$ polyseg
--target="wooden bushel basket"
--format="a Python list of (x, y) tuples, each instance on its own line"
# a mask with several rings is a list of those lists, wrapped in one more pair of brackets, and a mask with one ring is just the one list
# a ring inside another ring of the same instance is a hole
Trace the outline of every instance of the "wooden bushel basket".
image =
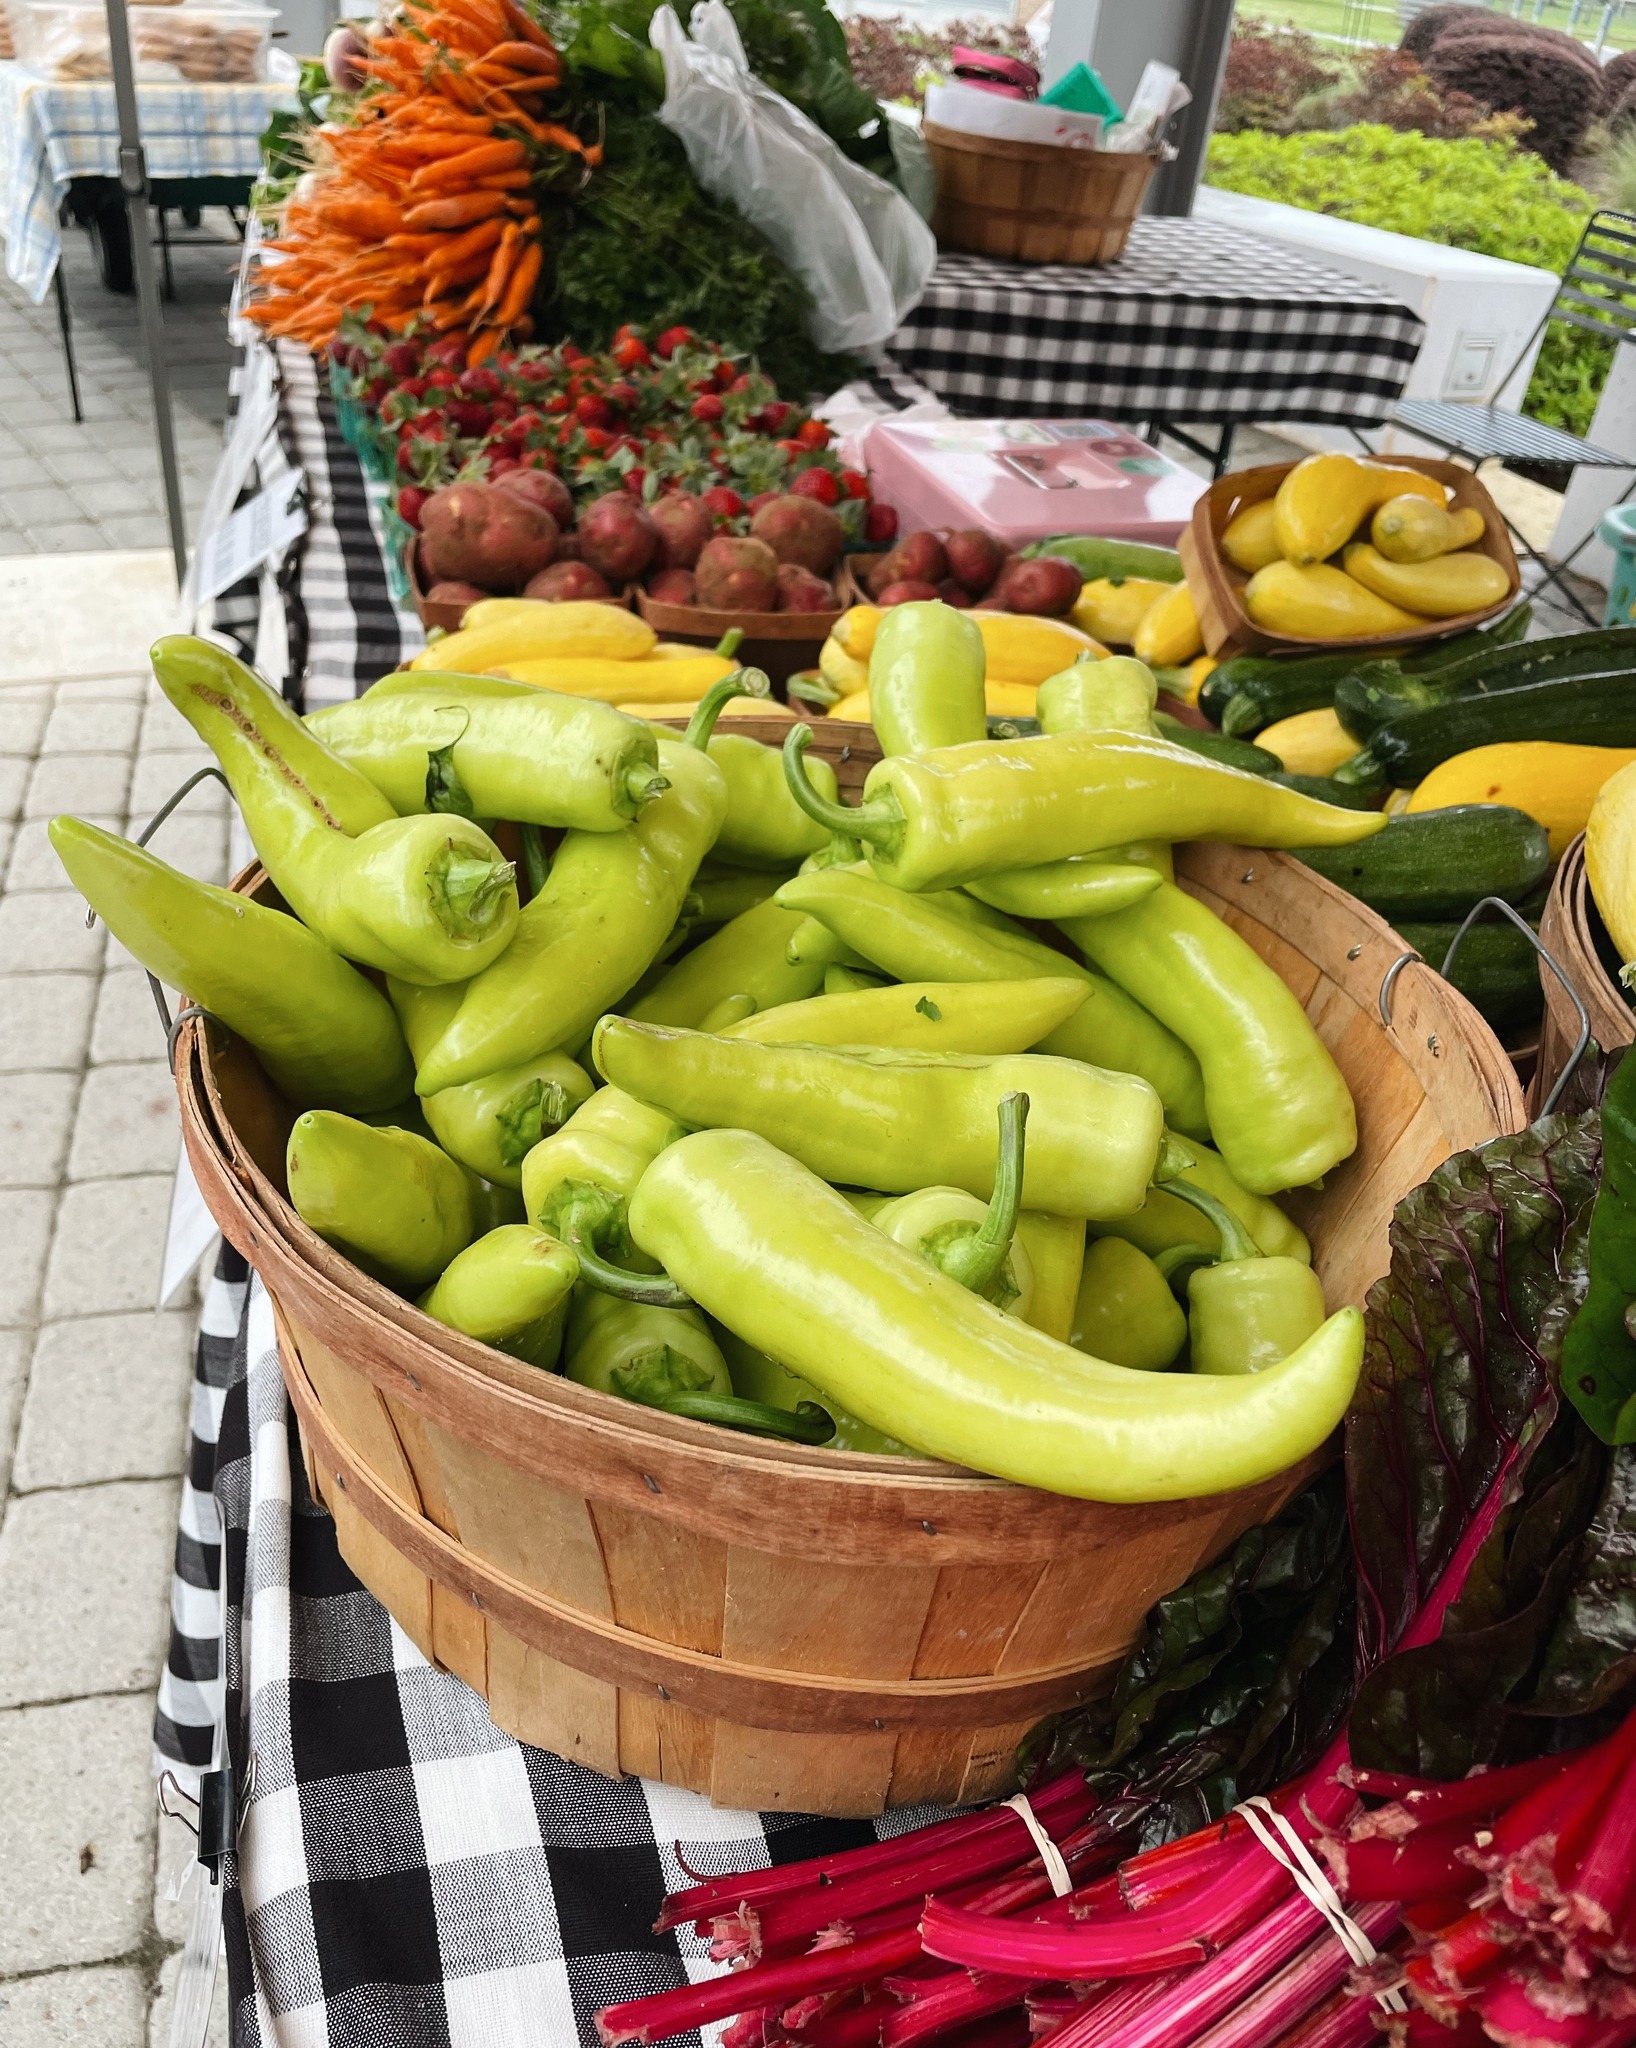
[(1484, 533), (1474, 546), (1505, 569), (1509, 585), (1506, 596), (1486, 608), (1452, 617), (1425, 620), (1422, 624), (1388, 634), (1315, 641), (1261, 627), (1252, 621), (1241, 599), (1249, 576), (1225, 560), (1218, 542), (1236, 514), (1275, 495), (1293, 463), (1267, 465), (1219, 477), (1197, 501), (1191, 522), (1179, 535), (1178, 549), (1207, 650), (1212, 654), (1322, 652), (1395, 648), (1453, 636), (1497, 615), (1514, 601), (1520, 588), (1520, 574), (1504, 520), (1485, 487), (1471, 470), (1441, 459), (1392, 455), (1378, 458), (1394, 467), (1414, 469), (1434, 477), (1451, 490), (1450, 509), (1474, 508), (1484, 516)]
[[(281, 1161), (293, 1109), (276, 1095), (245, 1047), (197, 1020), (178, 1035), (177, 1076), (189, 1159), (217, 1222), (259, 1271), (276, 1308), (283, 1370), (302, 1428), (312, 1486), (334, 1514), (343, 1556), (426, 1654), (482, 1692), (498, 1727), (596, 1769), (661, 1778), (730, 1806), (859, 1816), (902, 1802), (974, 1802), (1011, 1785), (1015, 1743), (1040, 1717), (1103, 1691), (1152, 1603), (1283, 1504), (1323, 1455), (1253, 1488), (1187, 1503), (1111, 1507), (1011, 1485), (926, 1459), (884, 1459), (753, 1439), (635, 1406), (523, 1365), (430, 1321), (315, 1237), (285, 1200)], [(1178, 874), (1289, 980), (1349, 1081), (1357, 1102), (1361, 1144), (1317, 1194), (1292, 1199), (1333, 1305), (1358, 1300), (1385, 1266), (1392, 1207), (1450, 1152), (1522, 1126), (1524, 1109), (1511, 1067), (1477, 1014), (1430, 969), (1412, 965), (1397, 979), (1392, 1026), (1381, 1025), (1377, 991), (1402, 942), (1358, 902), (1285, 855), (1203, 845), (1178, 850)], [(815, 741), (850, 794), (878, 754), (869, 729), (816, 726)], [(786, 725), (746, 720), (741, 728), (778, 743)]]
[[(1636, 1041), (1636, 1015), (1607, 970), (1595, 941), (1599, 925), (1584, 865), (1584, 837), (1581, 833), (1568, 847), (1554, 876), (1538, 931), (1542, 947), (1552, 955), (1575, 988), (1588, 1013), (1592, 1040), (1605, 1052)], [(1537, 1116), (1550, 1089), (1571, 1055), (1580, 1029), (1578, 1013), (1554, 974), (1541, 962), (1540, 975), (1544, 998), (1539, 1058), (1529, 1097), (1530, 1112)]]
[(940, 245), (947, 249), (1039, 264), (1102, 265), (1122, 256), (1159, 157), (1017, 141), (960, 132), (927, 120), (922, 131), (938, 178), (933, 227)]

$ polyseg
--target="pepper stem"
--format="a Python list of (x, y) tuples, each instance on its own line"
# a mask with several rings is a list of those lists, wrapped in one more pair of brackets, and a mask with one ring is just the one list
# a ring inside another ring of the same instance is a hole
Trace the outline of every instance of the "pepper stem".
[(835, 1426), (832, 1416), (816, 1403), (802, 1401), (793, 1412), (738, 1397), (699, 1392), (677, 1394), (654, 1404), (669, 1413), (767, 1437), (811, 1445), (827, 1443), (834, 1437)]
[(1197, 1156), (1185, 1143), (1166, 1127), (1163, 1134), (1160, 1152), (1152, 1177), (1152, 1184), (1166, 1186), (1197, 1163)]
[(785, 780), (797, 807), (833, 834), (884, 846), (901, 835), (901, 813), (895, 799), (853, 807), (830, 801), (813, 787), (805, 771), (803, 758), (812, 741), (812, 728), (804, 721), (797, 721), (791, 728), (782, 749)]
[(531, 899), (539, 894), (545, 883), (549, 871), (540, 826), (536, 823), (525, 822), (518, 825), (523, 868)]
[(737, 697), (766, 698), (770, 692), (770, 681), (763, 670), (745, 667), (737, 670), (710, 686), (695, 707), (684, 735), (687, 744), (701, 751), (706, 750), (718, 720), (728, 703)]
[(1164, 1192), (1183, 1200), (1203, 1214), (1217, 1229), (1222, 1244), (1217, 1258), (1224, 1262), (1259, 1259), (1264, 1256), (1259, 1246), (1240, 1221), (1220, 1200), (1187, 1181), (1175, 1178), (1166, 1184)]
[(477, 939), (486, 937), (500, 916), (507, 895), (514, 886), (514, 864), (456, 848), (447, 844), (426, 870), (434, 913), (452, 939)]
[(624, 792), (633, 809), (633, 813), (638, 813), (647, 803), (656, 798), (670, 787), (669, 780), (655, 767), (639, 761), (630, 766), (624, 777)]
[(1025, 1136), (1030, 1097), (1014, 1090), (1001, 1098), (998, 1107), (999, 1136), (994, 1188), (983, 1223), (974, 1230), (955, 1235), (931, 1251), (933, 1260), (947, 1276), (974, 1293), (987, 1295), (1001, 1277), (1010, 1254), (1021, 1202), (1025, 1157)]
[(692, 1307), (692, 1299), (665, 1274), (645, 1275), (615, 1266), (603, 1260), (579, 1230), (571, 1228), (564, 1239), (578, 1256), (581, 1280), (593, 1289), (623, 1299), (654, 1306), (671, 1307)]
[(719, 656), (726, 659), (733, 659), (744, 638), (744, 631), (742, 627), (734, 626), (727, 629), (721, 637), (713, 651)]

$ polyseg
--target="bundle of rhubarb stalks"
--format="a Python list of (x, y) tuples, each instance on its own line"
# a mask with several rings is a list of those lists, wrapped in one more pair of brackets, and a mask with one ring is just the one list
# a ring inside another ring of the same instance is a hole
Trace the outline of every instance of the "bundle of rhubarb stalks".
[(861, 1850), (703, 1882), (668, 1899), (660, 1928), (693, 1923), (717, 1956), (743, 1965), (720, 1978), (606, 2009), (598, 2022), (607, 2043), (653, 2042), (734, 2014), (722, 2048), (905, 2048), (911, 2043), (1010, 2048), (1051, 2035), (1059, 2048), (1346, 2048), (1383, 2039), (1415, 2048), (1617, 2048), (1636, 2039), (1636, 1715), (1594, 1746), (1440, 1784), (1350, 1769), (1343, 1744), (1269, 1802), (1293, 1834), (1325, 1856), (1349, 1921), (1369, 1945), (1349, 1944), (1242, 1815), (1115, 1864), (1131, 1811), (1096, 1800), (1079, 1773), (1061, 1774), (1032, 1794), (1033, 1817), (1057, 1845), (1073, 1887), (1059, 1898), (1023, 1819), (1008, 1806), (958, 1818)]

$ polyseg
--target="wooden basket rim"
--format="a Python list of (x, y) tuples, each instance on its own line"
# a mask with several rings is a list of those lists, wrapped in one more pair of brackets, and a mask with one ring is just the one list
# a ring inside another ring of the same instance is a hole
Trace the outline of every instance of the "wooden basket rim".
[(1048, 165), (1061, 164), (1065, 159), (1082, 164), (1088, 172), (1104, 167), (1109, 172), (1146, 166), (1150, 173), (1162, 161), (1158, 153), (1094, 150), (1063, 144), (1026, 142), (1013, 139), (980, 135), (948, 128), (927, 119), (920, 130), (928, 144), (973, 156), (992, 157)]

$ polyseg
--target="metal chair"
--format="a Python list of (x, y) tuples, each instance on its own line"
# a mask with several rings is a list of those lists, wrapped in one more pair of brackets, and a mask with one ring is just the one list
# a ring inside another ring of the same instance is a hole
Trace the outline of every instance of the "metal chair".
[[(1474, 465), (1493, 457), (1532, 463), (1628, 470), (1632, 480), (1618, 502), (1623, 503), (1636, 488), (1636, 458), (1602, 449), (1580, 437), (1494, 405), (1462, 401), (1405, 400), (1395, 406), (1391, 421)], [(1494, 389), (1503, 393), (1551, 322), (1557, 319), (1619, 345), (1636, 339), (1636, 215), (1601, 209), (1590, 217), (1549, 309)], [(1543, 571), (1542, 585), (1552, 583), (1592, 627), (1600, 623), (1563, 580), (1571, 563), (1592, 536), (1588, 533), (1561, 562), (1553, 563), (1511, 527), (1522, 549)]]

